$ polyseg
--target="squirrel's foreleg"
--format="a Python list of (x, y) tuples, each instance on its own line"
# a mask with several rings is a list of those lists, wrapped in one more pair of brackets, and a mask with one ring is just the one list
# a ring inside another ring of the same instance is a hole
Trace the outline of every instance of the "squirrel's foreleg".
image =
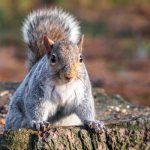
[(90, 99), (85, 99), (83, 103), (79, 105), (76, 109), (76, 113), (81, 120), (85, 126), (86, 127), (95, 131), (96, 132), (103, 131), (105, 128), (104, 123), (102, 121), (96, 120), (95, 119), (95, 110), (93, 102), (93, 98), (91, 102), (90, 100), (92, 99), (88, 100)]

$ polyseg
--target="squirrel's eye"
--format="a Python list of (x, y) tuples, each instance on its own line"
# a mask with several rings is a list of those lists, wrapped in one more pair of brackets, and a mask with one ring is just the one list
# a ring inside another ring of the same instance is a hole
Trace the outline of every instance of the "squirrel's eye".
[(83, 61), (83, 57), (81, 55), (79, 60), (81, 64)]
[(53, 54), (51, 57), (51, 63), (54, 64), (56, 63), (56, 56)]

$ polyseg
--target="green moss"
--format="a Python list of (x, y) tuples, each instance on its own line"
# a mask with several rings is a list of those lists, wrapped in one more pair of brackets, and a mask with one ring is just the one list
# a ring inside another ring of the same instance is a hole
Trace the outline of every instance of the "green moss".
[(22, 129), (22, 130), (13, 131), (9, 131), (5, 132), (3, 136), (0, 140), (0, 149), (7, 149), (8, 146), (9, 148), (10, 149), (15, 150), (26, 149), (30, 148), (35, 149), (35, 143), (37, 142), (38, 136), (37, 138), (37, 133), (35, 131)]

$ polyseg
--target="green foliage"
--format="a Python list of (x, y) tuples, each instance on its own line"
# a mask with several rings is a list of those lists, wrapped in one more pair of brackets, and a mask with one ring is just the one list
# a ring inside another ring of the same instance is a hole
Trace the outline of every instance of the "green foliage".
[(145, 53), (150, 54), (150, 42), (146, 40), (144, 40), (141, 42), (141, 46), (145, 52)]
[(81, 23), (81, 26), (82, 32), (87, 34), (88, 35), (93, 36), (97, 36), (105, 33), (106, 31), (105, 25), (102, 23), (95, 23), (84, 21)]
[(1, 3), (0, 4), (0, 38), (0, 44), (7, 44), (11, 43), (16, 44), (20, 44), (21, 42), (21, 26), (23, 19), (25, 15), (32, 5), (35, 0), (32, 1), (28, 0), (6, 0)]
[[(142, 1), (138, 0), (132, 0), (134, 1), (126, 0), (93, 0), (82, 0), (84, 1), (78, 0), (70, 0), (72, 1), (66, 0), (16, 0), (4, 0), (0, 2), (0, 44), (3, 44), (11, 42), (19, 44), (22, 41), (21, 36), (21, 27), (23, 20), (25, 17), (27, 13), (36, 8), (48, 6), (46, 7), (53, 6), (61, 6), (72, 10), (76, 12), (81, 8), (82, 8), (84, 12), (85, 9), (94, 10), (99, 10), (103, 7), (108, 7), (121, 5), (122, 6), (130, 4), (139, 3)], [(83, 32), (91, 36), (97, 36), (103, 34), (107, 34), (107, 30), (106, 25), (98, 21), (98, 23), (83, 21), (83, 23), (81, 23), (82, 29)], [(150, 2), (150, 0), (143, 0), (142, 3), (148, 3)], [(148, 43), (144, 44), (144, 47), (149, 50), (147, 47)]]
[(114, 6), (115, 5), (123, 5), (130, 4), (128, 3), (132, 1), (128, 0), (111, 0)]

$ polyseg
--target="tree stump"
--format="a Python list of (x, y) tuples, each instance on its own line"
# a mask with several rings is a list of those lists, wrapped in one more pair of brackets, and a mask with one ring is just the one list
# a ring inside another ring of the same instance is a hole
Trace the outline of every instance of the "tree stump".
[[(41, 132), (30, 129), (21, 129), (14, 131), (6, 131), (0, 135), (0, 150), (5, 150), (9, 149), (15, 150), (26, 149), (33, 150), (44, 149), (53, 150), (57, 149), (60, 150), (73, 149), (77, 150), (84, 149), (88, 150), (95, 149), (103, 150), (107, 149), (114, 150), (127, 150), (125, 149), (134, 150), (150, 150), (150, 108), (146, 107), (136, 106), (125, 101), (121, 96), (117, 95), (109, 96), (101, 89), (93, 89), (93, 93), (95, 100), (97, 116), (97, 119), (105, 122), (106, 128), (103, 132), (98, 133), (91, 129), (88, 129), (83, 126), (64, 127), (60, 127), (52, 126), (45, 132)], [(13, 92), (17, 85), (12, 83), (0, 83), (0, 92), (7, 90), (11, 93)], [(3, 99), (0, 97), (0, 101)]]

